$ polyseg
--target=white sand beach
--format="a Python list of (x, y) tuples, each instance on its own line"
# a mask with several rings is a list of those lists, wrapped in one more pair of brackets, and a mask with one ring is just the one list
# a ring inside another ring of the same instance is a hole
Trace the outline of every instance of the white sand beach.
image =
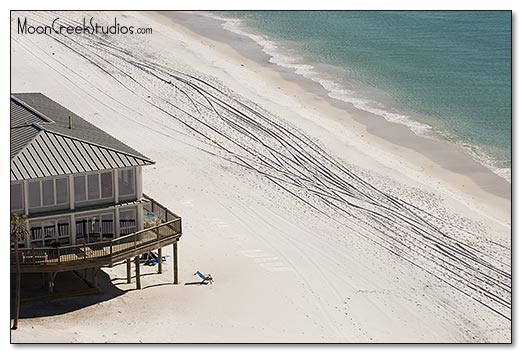
[[(44, 305), (57, 309), (57, 314), (21, 319), (18, 330), (11, 332), (12, 343), (64, 342), (69, 343), (117, 342), (170, 343), (367, 343), (424, 342), (428, 343), (483, 342), (511, 342), (511, 185), (448, 143), (418, 137), (407, 128), (320, 95), (313, 83), (293, 76), (236, 50), (242, 40), (227, 44), (229, 34), (214, 32), (211, 39), (181, 24), (192, 16), (195, 22), (211, 21), (190, 13), (170, 17), (151, 12), (52, 12), (11, 12), (11, 92), (41, 92), (155, 161), (155, 166), (143, 168), (143, 191), (183, 218), (183, 236), (179, 244), (180, 285), (172, 285), (171, 262), (167, 262), (161, 275), (155, 274), (155, 268), (143, 269), (142, 291), (125, 282), (125, 264), (103, 269), (114, 285), (106, 284), (101, 290), (118, 294), (85, 307), (86, 297), (55, 300)], [(48, 25), (56, 17), (69, 24), (93, 16), (101, 23), (119, 22), (154, 29), (151, 35), (17, 35), (17, 17)], [(216, 282), (205, 286), (183, 285), (197, 280), (195, 270), (212, 274)], [(59, 311), (64, 302), (76, 309)]]

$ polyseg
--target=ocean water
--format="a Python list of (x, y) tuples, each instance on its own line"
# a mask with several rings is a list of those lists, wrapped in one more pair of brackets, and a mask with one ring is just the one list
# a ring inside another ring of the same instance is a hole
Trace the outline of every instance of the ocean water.
[(449, 140), (465, 148), (468, 153), (498, 174), (511, 181), (511, 13), (507, 11), (259, 11), (225, 11), (211, 14), (225, 20), (223, 28), (249, 37), (259, 43), (274, 63), (288, 68), (321, 84), (332, 97), (352, 103), (358, 108), (374, 112), (389, 120), (405, 124), (418, 134)]

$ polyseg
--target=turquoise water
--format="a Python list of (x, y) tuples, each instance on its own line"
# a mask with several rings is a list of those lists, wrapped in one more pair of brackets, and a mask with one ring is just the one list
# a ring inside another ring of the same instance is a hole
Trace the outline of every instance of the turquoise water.
[(253, 12), (219, 12), (219, 16), (240, 21), (230, 20), (224, 27), (237, 32), (251, 34), (273, 57), (272, 62), (288, 67), (323, 84), (333, 97), (352, 102), (358, 107), (383, 115), (388, 119), (403, 122), (420, 134), (428, 134), (451, 140), (464, 147), (478, 159), (500, 174), (510, 179), (511, 151), (511, 12), (444, 12), (392, 11), (388, 12), (358, 11), (315, 11), (309, 12), (257, 11)]

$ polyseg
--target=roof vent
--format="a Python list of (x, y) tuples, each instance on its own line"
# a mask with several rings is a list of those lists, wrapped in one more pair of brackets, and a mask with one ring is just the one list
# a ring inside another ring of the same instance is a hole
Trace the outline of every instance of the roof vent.
[(68, 116), (68, 128), (71, 129), (72, 129), (72, 120), (71, 116)]

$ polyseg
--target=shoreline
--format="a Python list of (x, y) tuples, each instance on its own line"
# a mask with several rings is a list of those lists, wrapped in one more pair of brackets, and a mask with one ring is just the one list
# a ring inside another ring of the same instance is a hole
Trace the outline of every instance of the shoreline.
[[(252, 39), (224, 29), (221, 24), (226, 22), (203, 14), (180, 12), (170, 12), (158, 11), (157, 14), (184, 28), (195, 35), (203, 37), (208, 41), (219, 43), (233, 50), (242, 58), (269, 70), (276, 74), (276, 78), (268, 77), (275, 83), (274, 87), (280, 86), (280, 81), (295, 84), (301, 88), (300, 95), (306, 93), (315, 98), (306, 102), (324, 101), (323, 110), (331, 108), (328, 116), (348, 129), (354, 129), (354, 123), (358, 125), (357, 130), (364, 135), (364, 131), (372, 135), (372, 140), (382, 148), (391, 151), (415, 165), (421, 160), (425, 160), (421, 169), (429, 171), (439, 179), (443, 180), (460, 191), (469, 194), (475, 194), (472, 187), (466, 188), (471, 183), (481, 190), (484, 197), (491, 195), (511, 202), (511, 183), (506, 180), (475, 159), (461, 147), (454, 143), (436, 138), (417, 135), (406, 125), (389, 121), (382, 117), (367, 111), (356, 108), (350, 103), (329, 96), (329, 92), (319, 83), (296, 73), (292, 70), (270, 62), (270, 56), (262, 50), (261, 46)], [(223, 50), (217, 45), (217, 50)]]
[[(461, 137), (453, 133), (437, 129), (433, 118), (414, 111), (410, 108), (400, 107), (393, 100), (388, 93), (379, 88), (370, 87), (355, 81), (339, 83), (335, 80), (336, 73), (342, 74), (343, 69), (334, 65), (321, 63), (313, 60), (309, 62), (304, 54), (288, 54), (289, 47), (279, 49), (280, 43), (253, 28), (244, 25), (244, 19), (238, 18), (223, 17), (212, 12), (202, 12), (203, 16), (222, 22), (222, 27), (226, 30), (251, 39), (258, 45), (260, 50), (270, 58), (266, 61), (281, 67), (290, 72), (306, 78), (319, 84), (327, 93), (328, 98), (351, 104), (354, 109), (375, 114), (390, 122), (399, 123), (408, 127), (417, 135), (430, 139), (440, 140), (450, 144), (470, 156), (476, 161), (504, 179), (511, 183), (511, 166), (500, 167), (496, 165), (498, 161), (495, 157), (486, 153), (481, 145), (476, 143), (468, 143)], [(317, 88), (316, 93), (320, 94), (321, 88)], [(380, 103), (384, 103), (384, 108), (379, 108)], [(237, 48), (240, 52), (242, 48)]]

